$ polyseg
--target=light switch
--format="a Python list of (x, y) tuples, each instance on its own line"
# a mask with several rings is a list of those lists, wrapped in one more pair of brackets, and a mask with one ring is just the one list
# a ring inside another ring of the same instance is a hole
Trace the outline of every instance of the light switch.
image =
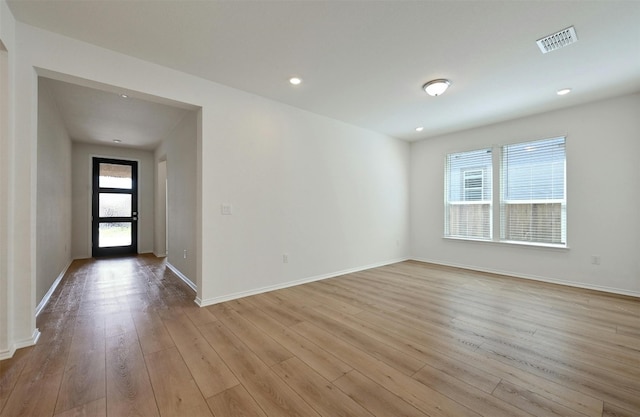
[(221, 207), (221, 214), (224, 215), (232, 215), (232, 205), (230, 204), (222, 204)]

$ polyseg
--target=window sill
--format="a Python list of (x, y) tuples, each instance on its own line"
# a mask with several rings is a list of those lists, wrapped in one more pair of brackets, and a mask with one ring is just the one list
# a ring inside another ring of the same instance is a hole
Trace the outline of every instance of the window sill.
[(512, 246), (518, 246), (532, 248), (536, 248), (558, 250), (569, 250), (569, 246), (560, 244), (550, 244), (546, 243), (528, 242), (520, 241), (494, 240), (474, 239), (457, 237), (443, 236), (443, 239), (448, 240), (469, 242), (485, 244), (491, 244), (503, 246), (503, 245)]

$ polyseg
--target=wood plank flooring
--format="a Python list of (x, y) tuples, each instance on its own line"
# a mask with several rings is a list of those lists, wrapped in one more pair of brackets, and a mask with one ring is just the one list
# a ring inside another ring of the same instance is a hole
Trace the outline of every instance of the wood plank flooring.
[(116, 259), (75, 261), (36, 323), (43, 335), (36, 346), (19, 350), (12, 359), (0, 362), (0, 417), (103, 416), (327, 417), (350, 416), (383, 417), (525, 417), (538, 416), (597, 417), (640, 417), (640, 299), (529, 281), (409, 261), (201, 308), (193, 304), (195, 294), (166, 267), (163, 261), (150, 255)]

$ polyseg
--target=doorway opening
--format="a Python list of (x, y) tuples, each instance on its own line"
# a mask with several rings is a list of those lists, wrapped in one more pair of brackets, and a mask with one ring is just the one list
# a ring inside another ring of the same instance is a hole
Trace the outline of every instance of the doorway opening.
[(156, 256), (163, 257), (168, 256), (168, 194), (167, 189), (168, 185), (167, 176), (167, 163), (166, 159), (162, 159), (157, 163), (156, 190), (156, 206), (155, 210), (156, 216), (155, 250)]
[(92, 179), (92, 257), (137, 254), (138, 192), (138, 166), (137, 161), (133, 161), (94, 157)]

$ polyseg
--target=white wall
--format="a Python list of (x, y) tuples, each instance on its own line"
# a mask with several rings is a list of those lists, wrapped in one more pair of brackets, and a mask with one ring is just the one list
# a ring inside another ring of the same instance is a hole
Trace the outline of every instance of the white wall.
[[(51, 78), (61, 74), (189, 104), (200, 108), (196, 167), (197, 229), (197, 298), (204, 304), (258, 290), (402, 259), (408, 257), (409, 147), (406, 143), (179, 72), (18, 23), (17, 34), (20, 39), (19, 71), (24, 74), (40, 73)], [(16, 87), (21, 96), (16, 105), (17, 112), (25, 116), (16, 120), (22, 137), (32, 138), (34, 126), (30, 120), (34, 99), (29, 93), (34, 87), (34, 77), (25, 76), (18, 78)], [(34, 142), (27, 139), (19, 151), (25, 166), (16, 170), (28, 177), (36, 162), (31, 155)], [(230, 216), (221, 216), (220, 205), (224, 203), (232, 204), (235, 212)], [(36, 220), (26, 215), (19, 220), (27, 231)], [(289, 252), (291, 262), (283, 264), (281, 255)], [(28, 207), (32, 201), (25, 199), (19, 203)], [(26, 263), (31, 252), (26, 250)]]
[[(233, 123), (224, 123), (208, 144), (214, 145), (202, 155), (220, 155), (213, 164), (206, 157), (203, 172), (204, 186), (217, 192), (204, 200), (205, 219), (212, 219), (212, 223), (204, 227), (206, 239), (203, 257), (213, 256), (211, 264), (217, 290), (205, 294), (204, 303), (212, 302), (236, 295), (326, 275), (403, 259), (407, 256), (408, 218), (408, 178), (409, 149), (408, 144), (332, 120), (284, 106), (270, 104), (258, 99), (242, 100), (234, 99), (225, 103), (229, 108), (228, 117), (243, 116)], [(231, 204), (234, 212), (229, 216), (220, 215), (220, 204)], [(287, 264), (282, 263), (285, 252), (290, 260)]]
[[(36, 243), (35, 235), (36, 187), (35, 168), (36, 154), (34, 145), (37, 139), (36, 123), (37, 107), (37, 85), (33, 71), (22, 72), (18, 70), (17, 34), (16, 22), (6, 4), (3, 0), (0, 4), (0, 39), (8, 52), (3, 58), (8, 75), (8, 85), (3, 86), (4, 105), (8, 106), (8, 120), (3, 117), (2, 136), (0, 146), (0, 153), (7, 164), (0, 177), (0, 191), (2, 195), (0, 229), (2, 234), (0, 276), (0, 308), (3, 325), (0, 326), (0, 359), (10, 357), (16, 349), (33, 344), (40, 335), (35, 327), (36, 285), (35, 251)], [(28, 97), (21, 97), (17, 92), (19, 83), (30, 77), (31, 89), (21, 92)], [(17, 111), (18, 103), (22, 98), (26, 98), (28, 110), (26, 114)], [(26, 137), (18, 126), (24, 126), (30, 133)]]
[[(156, 168), (161, 161), (166, 161), (166, 175), (168, 186), (167, 192), (168, 210), (166, 214), (168, 218), (168, 237), (167, 260), (170, 264), (195, 285), (197, 274), (197, 232), (196, 228), (197, 200), (197, 112), (189, 112), (169, 136), (158, 148), (155, 153)], [(156, 212), (160, 218), (164, 203), (157, 200)], [(160, 190), (165, 184), (156, 183), (156, 194), (159, 198), (164, 190)], [(156, 223), (156, 229), (160, 235), (164, 225)], [(165, 242), (156, 242), (156, 247), (164, 247)], [(157, 178), (163, 177), (157, 172)]]
[[(411, 192), (412, 258), (427, 261), (599, 289), (640, 296), (640, 217), (637, 212), (640, 205), (640, 171), (638, 167), (640, 152), (640, 93), (538, 115), (421, 141), (412, 145), (411, 166), (412, 185)], [(480, 242), (471, 242), (443, 239), (444, 205), (444, 158), (447, 153), (493, 145), (547, 138), (562, 135), (567, 135), (567, 229), (569, 250), (559, 250)], [(591, 265), (591, 255), (601, 256), (601, 265)]]
[[(8, 53), (4, 46), (0, 44), (0, 195), (7, 195), (9, 186), (8, 177), (9, 170), (8, 167), (9, 160), (8, 155), (8, 134), (9, 106), (8, 87), (9, 83), (8, 64)], [(7, 232), (8, 226), (8, 198), (2, 198), (0, 201), (0, 360), (4, 352), (8, 352), (8, 306), (9, 302), (8, 293), (7, 266), (7, 247), (6, 247), (8, 236)]]
[(72, 148), (72, 194), (73, 198), (72, 209), (73, 218), (72, 231), (72, 255), (74, 259), (91, 258), (91, 207), (92, 177), (92, 160), (94, 156), (138, 161), (138, 253), (146, 253), (153, 252), (154, 232), (154, 182), (155, 184), (153, 153), (149, 151), (145, 151), (113, 146), (102, 146), (75, 142)]
[(46, 85), (40, 83), (38, 91), (38, 125), (37, 182), (37, 239), (36, 258), (37, 262), (36, 281), (36, 301), (39, 303), (52, 286), (60, 274), (65, 271), (71, 261), (71, 142), (54, 99)]
[(8, 256), (9, 246), (10, 212), (9, 193), (11, 188), (10, 169), (13, 134), (13, 117), (11, 113), (13, 105), (14, 78), (13, 80), (14, 20), (5, 2), (0, 2), (0, 9), (0, 194), (6, 198), (0, 198), (0, 359), (11, 356), (15, 347), (13, 338), (10, 334), (14, 325), (12, 316), (13, 304), (13, 296), (8, 295), (12, 289), (9, 282), (10, 260)]

